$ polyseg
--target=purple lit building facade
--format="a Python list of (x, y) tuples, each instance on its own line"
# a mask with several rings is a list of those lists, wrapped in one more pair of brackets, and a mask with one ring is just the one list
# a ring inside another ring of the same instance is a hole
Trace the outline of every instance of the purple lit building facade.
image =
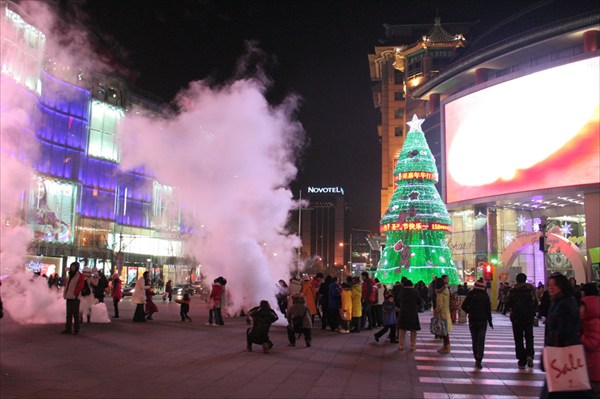
[(124, 282), (134, 281), (144, 270), (150, 270), (153, 277), (182, 283), (194, 274), (193, 266), (183, 264), (181, 257), (183, 227), (180, 219), (167, 216), (162, 212), (172, 189), (159, 183), (149, 172), (142, 169), (126, 170), (121, 169), (117, 130), (118, 124), (134, 106), (149, 113), (160, 114), (163, 106), (162, 101), (149, 94), (141, 94), (132, 86), (124, 68), (114, 68), (120, 72), (109, 75), (80, 70), (71, 65), (58, 65), (45, 50), (46, 36), (28, 22), (29, 18), (19, 6), (9, 2), (0, 2), (2, 57), (1, 91), (11, 94), (10, 99), (3, 99), (2, 111), (17, 108), (28, 116), (27, 123), (19, 124), (18, 142), (1, 150), (18, 159), (33, 170), (29, 192), (22, 193), (22, 214), (33, 233), (28, 264), (31, 269), (49, 274), (56, 270), (60, 275), (71, 261), (76, 260), (109, 273), (120, 272)]

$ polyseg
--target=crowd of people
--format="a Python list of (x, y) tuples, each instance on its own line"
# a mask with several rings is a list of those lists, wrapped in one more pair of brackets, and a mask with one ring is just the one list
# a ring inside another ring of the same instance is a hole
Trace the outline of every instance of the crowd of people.
[[(456, 316), (457, 306), (468, 320), (476, 369), (482, 369), (487, 328), (493, 328), (491, 301), (488, 291), (489, 285), (479, 278), (470, 289), (466, 283), (450, 290), (448, 276), (434, 277), (428, 287), (421, 280), (416, 284), (404, 277), (389, 288), (363, 271), (360, 277), (350, 276), (342, 282), (335, 276), (318, 273), (312, 278), (295, 276), (288, 281), (278, 280), (277, 309), (287, 320), (288, 345), (294, 348), (302, 337), (306, 346), (311, 346), (315, 327), (343, 334), (373, 331), (373, 340), (379, 342), (387, 333), (387, 339), (402, 351), (416, 349), (417, 335), (421, 328), (419, 313), (431, 309), (435, 320), (443, 322), (444, 332), (434, 336), (442, 341), (439, 354), (451, 353), (450, 337)], [(595, 282), (581, 285), (559, 273), (551, 274), (546, 288), (541, 282), (537, 287), (527, 282), (525, 273), (518, 273), (513, 287), (504, 282), (499, 285), (497, 313), (510, 316), (518, 369), (534, 368), (534, 326), (539, 319), (544, 323), (544, 346), (567, 346), (581, 343), (585, 348), (590, 381), (596, 393), (600, 388), (600, 297)], [(63, 296), (66, 300), (66, 324), (63, 334), (77, 334), (84, 319), (90, 320), (91, 303), (103, 302), (106, 292), (113, 298), (114, 318), (119, 318), (118, 304), (122, 298), (122, 284), (117, 273), (109, 280), (100, 272), (84, 267), (81, 272), (79, 262), (72, 262), (63, 287)], [(252, 345), (260, 345), (266, 354), (274, 347), (269, 337), (270, 326), (280, 318), (268, 301), (264, 300), (245, 313), (249, 326), (246, 332), (247, 351), (252, 351)], [(147, 271), (136, 282), (132, 300), (136, 306), (133, 322), (151, 321), (158, 308), (152, 300), (155, 294)], [(209, 298), (208, 326), (224, 326), (222, 309), (227, 307), (226, 279), (221, 276), (213, 281)], [(179, 300), (181, 321), (189, 321), (190, 296), (186, 294)], [(545, 385), (541, 397), (552, 397)], [(583, 397), (592, 397), (593, 391), (578, 393)], [(165, 292), (164, 300), (171, 300), (171, 292)]]

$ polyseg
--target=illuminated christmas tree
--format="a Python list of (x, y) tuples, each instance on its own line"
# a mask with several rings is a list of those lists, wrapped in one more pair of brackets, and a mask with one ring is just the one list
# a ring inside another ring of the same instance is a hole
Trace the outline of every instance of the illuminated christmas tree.
[(435, 160), (426, 141), (421, 125), (424, 121), (414, 115), (412, 121), (408, 122), (410, 128), (393, 174), (397, 185), (387, 209), (380, 222), (380, 231), (388, 237), (375, 275), (383, 284), (393, 284), (404, 276), (415, 283), (421, 280), (429, 285), (433, 276), (449, 275), (450, 284), (459, 284), (460, 280), (446, 238), (446, 232), (450, 231), (451, 221), (446, 207), (435, 187), (438, 177)]

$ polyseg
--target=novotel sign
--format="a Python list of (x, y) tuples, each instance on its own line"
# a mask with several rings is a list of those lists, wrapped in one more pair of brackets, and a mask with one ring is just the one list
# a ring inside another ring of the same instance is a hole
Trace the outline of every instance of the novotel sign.
[(307, 190), (309, 194), (339, 194), (344, 195), (344, 189), (341, 187), (315, 187), (309, 186)]

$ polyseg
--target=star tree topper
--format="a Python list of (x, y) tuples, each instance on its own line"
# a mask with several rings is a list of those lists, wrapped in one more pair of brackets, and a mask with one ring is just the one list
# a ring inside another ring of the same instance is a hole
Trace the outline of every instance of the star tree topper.
[(422, 119), (419, 119), (416, 114), (413, 114), (413, 117), (411, 121), (407, 122), (410, 128), (410, 131), (422, 131), (421, 128), (422, 123), (426, 120)]

